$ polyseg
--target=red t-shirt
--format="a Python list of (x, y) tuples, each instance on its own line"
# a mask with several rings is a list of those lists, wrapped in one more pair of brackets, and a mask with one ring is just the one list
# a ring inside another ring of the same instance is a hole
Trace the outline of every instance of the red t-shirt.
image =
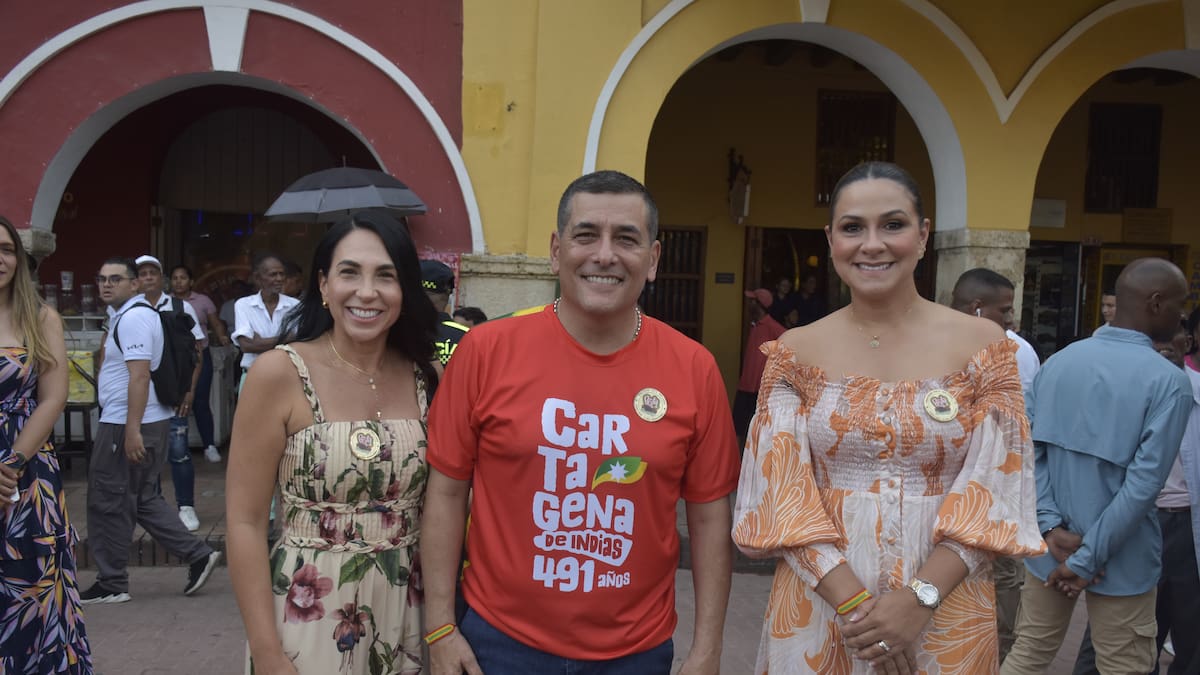
[(703, 503), (727, 496), (738, 480), (736, 443), (726, 393), (713, 357), (702, 346), (655, 319), (645, 317), (640, 337), (617, 353), (601, 356), (586, 351), (564, 330), (550, 307), (541, 313), (482, 324), (464, 336), (440, 384), (429, 418), (428, 463), (449, 477), (473, 481), (474, 494), (463, 588), (467, 601), (487, 622), (523, 644), (566, 658), (596, 660), (616, 658), (655, 647), (670, 638), (676, 625), (674, 585), (679, 552), (676, 513), (678, 499)]
[(769, 315), (765, 314), (762, 318), (755, 322), (748, 334), (741, 374), (737, 390), (747, 392), (758, 392), (767, 359), (766, 355), (762, 353), (761, 346), (767, 342), (777, 339), (787, 330)]

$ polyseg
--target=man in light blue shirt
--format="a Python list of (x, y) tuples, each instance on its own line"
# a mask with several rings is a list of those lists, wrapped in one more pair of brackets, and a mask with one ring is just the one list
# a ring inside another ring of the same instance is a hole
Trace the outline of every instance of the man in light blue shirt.
[(1193, 399), (1187, 376), (1154, 351), (1151, 340), (1168, 342), (1177, 329), (1188, 286), (1181, 271), (1167, 260), (1147, 258), (1130, 262), (1117, 281), (1117, 313), (1111, 324), (1054, 355), (1039, 372), (1027, 402), (1035, 451), (1039, 524), (1051, 553), (1026, 561), (1027, 573), (1016, 630), (1017, 639), (1002, 668), (1002, 675), (1022, 675), (1045, 672), (1059, 649), (1079, 593), (1087, 589), (1089, 617), (1101, 673), (1147, 673), (1153, 667), (1156, 629), (1155, 597), (1161, 562), (1161, 539), (1154, 504), (1176, 457)]

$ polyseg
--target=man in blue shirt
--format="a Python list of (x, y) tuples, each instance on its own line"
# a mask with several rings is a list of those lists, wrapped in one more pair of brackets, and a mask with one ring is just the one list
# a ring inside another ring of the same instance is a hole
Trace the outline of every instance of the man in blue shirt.
[(1130, 262), (1117, 281), (1117, 313), (1111, 324), (1054, 355), (1039, 372), (1028, 400), (1035, 454), (1039, 524), (1051, 553), (1026, 561), (1027, 572), (1016, 629), (1017, 639), (1001, 670), (1002, 675), (1022, 675), (1045, 672), (1059, 649), (1079, 593), (1087, 589), (1089, 617), (1101, 673), (1147, 673), (1154, 666), (1156, 585), (1161, 567), (1161, 539), (1154, 506), (1176, 456), (1193, 399), (1187, 376), (1154, 351), (1151, 340), (1169, 342), (1177, 328), (1188, 287), (1181, 271), (1167, 260), (1147, 258)]

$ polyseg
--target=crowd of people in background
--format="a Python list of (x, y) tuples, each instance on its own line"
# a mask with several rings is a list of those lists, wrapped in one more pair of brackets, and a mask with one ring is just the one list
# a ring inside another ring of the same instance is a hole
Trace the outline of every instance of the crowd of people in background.
[[(193, 415), (205, 460), (222, 462), (208, 400), (214, 380), (211, 346), (237, 349), (238, 396), (225, 481), (229, 569), (247, 635), (247, 673), (669, 673), (675, 660), (677, 503), (684, 502), (696, 620), (680, 674), (719, 672), (734, 545), (749, 557), (778, 559), (762, 630), (756, 673), (1043, 673), (1059, 649), (1079, 595), (1088, 597), (1089, 630), (1075, 673), (1156, 673), (1163, 648), (1173, 649), (1172, 675), (1200, 672), (1197, 554), (1200, 496), (1200, 308), (1182, 321), (1187, 282), (1173, 263), (1148, 257), (1128, 264), (1102, 302), (1104, 325), (1043, 363), (1014, 325), (1015, 284), (995, 269), (973, 268), (956, 280), (948, 307), (920, 297), (913, 277), (932, 231), (916, 182), (894, 163), (868, 162), (848, 171), (833, 189), (826, 233), (831, 267), (848, 292), (849, 304), (832, 311), (812, 269), (745, 292), (746, 342), (732, 407), (714, 357), (703, 346), (641, 311), (637, 299), (659, 272), (658, 207), (641, 182), (611, 170), (573, 180), (561, 196), (549, 253), (560, 296), (540, 310), (492, 321), (477, 307), (451, 307), (456, 273), (441, 261), (420, 259), (406, 224), (381, 211), (357, 211), (330, 226), (306, 268), (268, 252), (254, 257), (248, 282), (220, 307), (195, 289), (193, 270), (146, 255), (104, 259), (95, 280), (108, 315), (96, 384), (101, 414), (88, 466), (87, 527), (96, 580), (82, 592), (76, 582), (74, 533), (50, 436), (66, 400), (68, 364), (60, 316), (39, 300), (17, 230), (0, 217), (0, 497), (4, 497), (0, 672), (93, 672), (82, 605), (131, 601), (127, 552), (137, 524), (186, 565), (185, 596), (202, 589), (223, 555), (199, 538), (189, 434)], [(160, 487), (165, 463), (174, 487), (172, 507)]]

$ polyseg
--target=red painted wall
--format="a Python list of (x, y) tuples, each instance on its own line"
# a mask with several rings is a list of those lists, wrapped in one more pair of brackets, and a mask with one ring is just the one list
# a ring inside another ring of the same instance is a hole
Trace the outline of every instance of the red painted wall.
[[(201, 9), (158, 13), (121, 23), (74, 44), (33, 73), (0, 108), (0, 142), (6, 160), (0, 164), (0, 211), (19, 224), (28, 226), (33, 200), (46, 167), (69, 136), (87, 118), (121, 96), (161, 79), (212, 69)], [(421, 246), (452, 252), (470, 250), (471, 244), (465, 204), (450, 164), (428, 124), (407, 96), (375, 67), (341, 45), (304, 26), (277, 17), (251, 12), (241, 72), (280, 83), (309, 97), (358, 129), (377, 151), (388, 170), (409, 184), (429, 205), (431, 213), (413, 220), (414, 235)], [(101, 249), (149, 246), (147, 216), (161, 155), (170, 139), (163, 132), (183, 127), (133, 113), (129, 130), (116, 127), (93, 148), (70, 182), (81, 215), (59, 233), (59, 252), (47, 260), (47, 274), (60, 267), (85, 271), (84, 257), (96, 256)], [(402, 69), (426, 95), (457, 143), (461, 145), (462, 2), (399, 0), (313, 1), (289, 3), (319, 16), (370, 44)], [(47, 39), (92, 15), (123, 3), (44, 3), (20, 12), (0, 9), (0, 68), (9, 69)], [(84, 224), (84, 204), (104, 214)], [(84, 252), (79, 259), (64, 251), (78, 247)]]

